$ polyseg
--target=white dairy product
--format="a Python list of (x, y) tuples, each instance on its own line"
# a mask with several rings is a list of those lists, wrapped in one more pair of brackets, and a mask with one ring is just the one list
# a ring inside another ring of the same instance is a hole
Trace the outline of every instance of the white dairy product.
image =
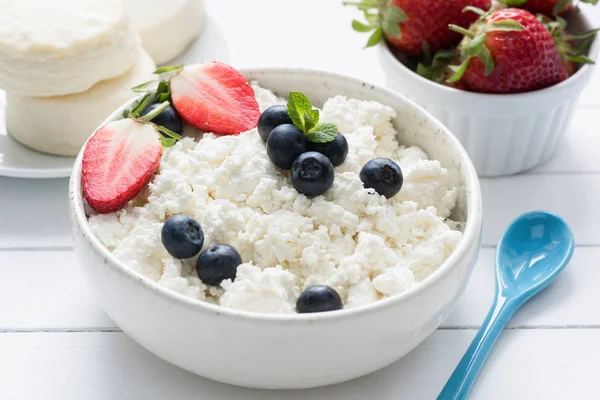
[(123, 0), (18, 0), (0, 0), (0, 88), (22, 96), (55, 96), (83, 92), (99, 82), (119, 76), (131, 68), (141, 47), (140, 40), (132, 26)]
[(160, 0), (128, 0), (133, 23), (142, 40), (142, 45), (158, 65), (167, 63), (182, 53), (190, 43), (200, 35), (203, 29), (205, 21), (205, 0), (171, 0), (167, 2)]
[(87, 139), (112, 112), (136, 95), (130, 88), (140, 83), (152, 79), (152, 73), (156, 67), (149, 55), (144, 50), (138, 50), (136, 64), (123, 75), (116, 78), (98, 83), (90, 89), (82, 93), (61, 96), (45, 97), (25, 97), (11, 93), (7, 93), (6, 125), (8, 133), (19, 142), (35, 150), (56, 155), (75, 156), (79, 151)]
[[(89, 221), (92, 230), (103, 244), (130, 268), (162, 285), (199, 300), (213, 302), (227, 308), (266, 313), (294, 313), (297, 296), (307, 286), (326, 284), (338, 291), (346, 308), (358, 307), (411, 289), (442, 264), (460, 241), (461, 233), (449, 219), (459, 190), (459, 178), (426, 156), (421, 148), (400, 146), (395, 139), (396, 132), (390, 121), (396, 115), (394, 110), (381, 104), (336, 96), (326, 102), (321, 113), (321, 122), (334, 122), (349, 142), (349, 153), (345, 162), (336, 168), (333, 186), (323, 195), (311, 199), (297, 192), (291, 185), (287, 173), (273, 166), (267, 156), (264, 143), (255, 129), (236, 136), (204, 135), (199, 142), (187, 137), (164, 152), (159, 173), (149, 186), (148, 193), (116, 213), (90, 216)], [(241, 253), (244, 264), (239, 266), (235, 280), (222, 282), (221, 288), (210, 288), (198, 279), (195, 270), (195, 259), (183, 261), (173, 259), (162, 246), (160, 236), (162, 225), (167, 218), (180, 212), (197, 219), (205, 233), (205, 248), (214, 243), (228, 243)], [(399, 194), (389, 200), (364, 187), (359, 177), (359, 171), (366, 162), (379, 155), (396, 159), (406, 175), (404, 185)], [(261, 111), (274, 104), (285, 102), (253, 83)]]

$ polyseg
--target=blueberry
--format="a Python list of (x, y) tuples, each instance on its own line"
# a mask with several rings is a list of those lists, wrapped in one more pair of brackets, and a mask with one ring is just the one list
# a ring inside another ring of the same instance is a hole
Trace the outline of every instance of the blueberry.
[(228, 279), (234, 280), (236, 276), (236, 272), (237, 268), (242, 262), (240, 254), (232, 246), (225, 244), (213, 244), (201, 253), (197, 260), (196, 267), (199, 278), (207, 285), (218, 286), (223, 280)]
[(268, 155), (272, 163), (277, 167), (288, 170), (290, 169), (295, 159), (301, 154), (307, 151), (308, 143), (306, 136), (302, 131), (293, 125), (289, 124), (285, 124), (277, 127), (270, 133), (266, 146)]
[(316, 152), (307, 152), (300, 155), (293, 163), (291, 173), (291, 182), (293, 186), (298, 192), (310, 197), (317, 196), (324, 193), (332, 186), (334, 179), (334, 167), (330, 160), (323, 154)]
[(398, 164), (391, 159), (383, 158), (375, 158), (366, 163), (363, 167), (360, 173), (360, 178), (363, 183), (365, 188), (373, 188), (379, 194), (384, 196), (389, 199), (397, 194), (401, 189), (403, 182), (403, 174)]
[(286, 124), (293, 124), (292, 120), (289, 115), (286, 106), (282, 105), (276, 105), (270, 107), (263, 112), (260, 117), (258, 121), (258, 130), (260, 135), (262, 139), (266, 142), (273, 129), (281, 125)]
[(199, 253), (202, 248), (204, 241), (203, 231), (197, 221), (188, 216), (181, 214), (170, 217), (164, 224), (161, 231), (161, 238), (163, 245), (169, 254), (176, 258), (181, 259), (190, 258)]
[(307, 313), (322, 312), (338, 310), (343, 308), (342, 301), (338, 293), (333, 288), (326, 286), (318, 285), (309, 287), (302, 292), (298, 298), (296, 304), (296, 311), (299, 313)]
[(345, 160), (349, 150), (348, 144), (346, 138), (342, 134), (338, 132), (335, 139), (333, 141), (325, 143), (319, 143), (309, 142), (308, 149), (311, 151), (315, 151), (323, 154), (328, 157), (334, 166), (338, 166), (342, 164)]
[[(182, 119), (173, 106), (170, 105), (162, 112), (153, 118), (151, 122), (157, 125), (163, 126), (171, 131), (176, 133), (181, 134), (183, 130), (183, 123)], [(154, 103), (147, 107), (142, 111), (141, 116), (144, 116), (162, 104)]]

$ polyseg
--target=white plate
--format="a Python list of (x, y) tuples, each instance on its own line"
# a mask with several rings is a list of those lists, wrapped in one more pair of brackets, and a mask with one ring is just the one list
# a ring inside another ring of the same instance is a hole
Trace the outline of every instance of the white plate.
[[(18, 143), (7, 134), (5, 122), (5, 93), (0, 90), (0, 176), (27, 178), (52, 178), (69, 177), (76, 158), (47, 155), (34, 151)], [(213, 19), (207, 14), (206, 23), (202, 35), (180, 56), (169, 64), (173, 65), (194, 63), (204, 60), (215, 60), (230, 63), (231, 57), (225, 37)]]

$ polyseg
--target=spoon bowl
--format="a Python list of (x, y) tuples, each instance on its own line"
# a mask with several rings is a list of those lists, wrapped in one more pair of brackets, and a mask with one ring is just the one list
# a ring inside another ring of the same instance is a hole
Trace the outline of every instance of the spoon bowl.
[(573, 234), (567, 224), (559, 217), (543, 211), (534, 211), (522, 215), (514, 220), (503, 235), (497, 248), (496, 259), (496, 297), (490, 310), (479, 331), (440, 394), (437, 400), (462, 400), (467, 397), (489, 353), (505, 326), (516, 310), (532, 297), (550, 284), (570, 261), (574, 248)]
[(498, 287), (503, 296), (524, 302), (542, 290), (564, 269), (571, 257), (574, 249), (574, 242), (573, 235), (569, 227), (560, 217), (546, 212), (534, 211), (521, 216), (512, 223), (502, 237), (498, 246), (496, 256), (496, 275)]

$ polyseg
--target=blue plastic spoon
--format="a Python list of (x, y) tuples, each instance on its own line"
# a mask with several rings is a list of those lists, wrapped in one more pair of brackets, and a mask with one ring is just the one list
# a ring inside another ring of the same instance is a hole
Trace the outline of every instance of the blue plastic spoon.
[(546, 288), (567, 265), (572, 255), (574, 247), (573, 235), (567, 224), (560, 217), (541, 211), (537, 211), (524, 214), (514, 220), (502, 237), (498, 246), (496, 256), (496, 298), (481, 328), (440, 394), (437, 400), (466, 399), (487, 357), (506, 324), (517, 309), (533, 296)]

